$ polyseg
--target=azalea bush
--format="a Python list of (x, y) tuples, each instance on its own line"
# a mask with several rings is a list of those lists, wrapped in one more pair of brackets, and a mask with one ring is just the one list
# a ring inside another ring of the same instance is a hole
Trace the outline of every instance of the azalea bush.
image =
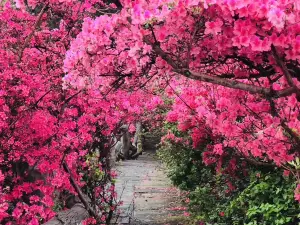
[[(222, 158), (228, 149), (235, 151), (235, 154), (261, 163), (273, 164), (278, 166), (285, 165), (298, 156), (299, 136), (299, 67), (298, 58), (299, 2), (290, 0), (282, 1), (218, 1), (210, 0), (178, 1), (168, 0), (166, 1), (122, 1), (122, 9), (117, 13), (94, 18), (90, 17), (85, 19), (82, 30), (72, 42), (64, 61), (64, 70), (66, 74), (63, 78), (65, 87), (85, 88), (91, 91), (105, 93), (110, 90), (110, 84), (123, 82), (122, 88), (131, 92), (142, 90), (148, 93), (172, 99), (174, 103), (165, 119), (170, 122), (177, 122), (181, 130), (189, 130), (195, 147), (210, 133), (214, 140), (205, 157)], [(155, 101), (157, 106), (162, 101)], [(141, 92), (139, 98), (144, 96)]]
[[(249, 181), (249, 177), (247, 177), (248, 167), (242, 165), (242, 161), (238, 160), (237, 166), (239, 167), (239, 172), (236, 172), (229, 167), (232, 166), (232, 158), (223, 159), (223, 165), (216, 170), (216, 164), (206, 165), (203, 160), (203, 156), (207, 150), (208, 145), (212, 143), (211, 138), (202, 143), (197, 149), (193, 149), (192, 145), (192, 141), (188, 134), (178, 131), (176, 124), (166, 124), (167, 132), (172, 132), (173, 135), (168, 134), (164, 137), (159, 150), (158, 153), (159, 158), (163, 161), (167, 168), (168, 176), (174, 184), (184, 191), (188, 193), (186, 202), (188, 207), (188, 212), (191, 213), (191, 219), (199, 223), (199, 221), (212, 222), (223, 222), (222, 217), (219, 215), (227, 208), (229, 203), (237, 196), (240, 191), (247, 187)], [(227, 168), (224, 166), (227, 164)]]
[[(210, 0), (155, 0), (151, 1), (111, 0), (106, 1), (96, 0), (1, 0), (0, 5), (0, 194), (0, 223), (33, 224), (42, 223), (54, 216), (53, 207), (55, 193), (65, 191), (78, 195), (79, 190), (89, 191), (86, 185), (89, 180), (87, 176), (99, 178), (108, 171), (109, 165), (104, 163), (113, 144), (110, 139), (122, 124), (134, 124), (138, 121), (146, 121), (153, 126), (160, 126), (164, 121), (176, 123), (178, 130), (188, 134), (189, 148), (197, 149), (205, 147), (202, 157), (203, 164), (211, 170), (226, 175), (226, 182), (239, 189), (241, 173), (251, 173), (251, 166), (283, 168), (292, 172), (294, 179), (299, 180), (299, 168), (289, 163), (299, 158), (300, 133), (299, 106), (300, 94), (299, 63), (300, 47), (299, 36), (300, 0), (260, 0), (256, 1)], [(99, 170), (94, 168), (92, 173), (87, 168), (87, 157), (93, 156), (97, 149), (101, 149), (98, 156)], [(95, 210), (88, 210), (91, 217), (101, 222), (102, 215), (107, 215), (99, 203)], [(294, 198), (299, 201), (300, 185), (296, 184)], [(168, 110), (166, 114), (160, 112), (165, 106)], [(110, 190), (111, 179), (105, 179)]]
[[(58, 2), (54, 1), (1, 1), (0, 12), (0, 53), (0, 157), (0, 224), (41, 224), (52, 218), (55, 214), (55, 210), (65, 209), (66, 193), (80, 197), (87, 196), (93, 206), (97, 208), (97, 215), (89, 215), (102, 223), (110, 222), (112, 212), (117, 205), (113, 181), (114, 176), (109, 169), (107, 157), (112, 144), (108, 135), (118, 128), (118, 119), (108, 124), (103, 119), (111, 107), (105, 108), (106, 99), (90, 100), (88, 90), (64, 89), (62, 79), (64, 54), (70, 45), (70, 41), (80, 32), (83, 17), (90, 15), (95, 15), (95, 9), (103, 8), (92, 1), (81, 2), (77, 1)], [(93, 156), (93, 164), (86, 163), (88, 156)], [(94, 11), (90, 8), (90, 4), (94, 6)], [(82, 196), (79, 191), (84, 191)]]
[(187, 192), (187, 202), (188, 210), (191, 214), (191, 220), (198, 221), (202, 221), (208, 224), (268, 224), (272, 225), (287, 224), (295, 224), (300, 221), (299, 206), (298, 202), (294, 199), (297, 180), (289, 171), (285, 171), (277, 167), (271, 167), (267, 165), (254, 165), (241, 158), (235, 157), (238, 169), (238, 172), (229, 167), (234, 165), (232, 159), (235, 155), (227, 156), (222, 159), (223, 162), (221, 167), (216, 167), (214, 164), (207, 166), (203, 158), (212, 139), (208, 139), (195, 149), (192, 146), (192, 141), (187, 133), (178, 131), (176, 124), (166, 123), (164, 127), (167, 134), (163, 138), (158, 154), (159, 158), (163, 161), (167, 168), (168, 174), (174, 185)]

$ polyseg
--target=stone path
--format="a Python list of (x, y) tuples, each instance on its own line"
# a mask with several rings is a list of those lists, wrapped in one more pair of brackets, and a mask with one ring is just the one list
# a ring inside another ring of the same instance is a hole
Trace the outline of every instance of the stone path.
[(166, 176), (163, 168), (159, 161), (155, 159), (153, 153), (145, 153), (136, 160), (125, 161), (119, 163), (116, 168), (119, 175), (116, 184), (117, 193), (123, 203), (123, 204), (120, 208), (120, 213), (117, 224), (153, 225), (166, 224), (183, 224), (178, 221), (174, 222), (174, 218), (178, 215), (182, 215), (184, 211), (174, 210), (171, 209), (179, 205), (179, 191), (171, 185), (170, 181)]

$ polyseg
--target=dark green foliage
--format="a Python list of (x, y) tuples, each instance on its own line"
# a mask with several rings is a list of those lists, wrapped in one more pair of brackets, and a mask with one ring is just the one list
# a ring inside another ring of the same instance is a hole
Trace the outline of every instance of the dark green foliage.
[(283, 177), (281, 171), (275, 171), (277, 172), (263, 174), (257, 173), (258, 174), (253, 173), (251, 177), (251, 181), (248, 187), (238, 195), (238, 197), (231, 202), (225, 213), (228, 217), (239, 221), (239, 224), (256, 225), (271, 225), (298, 224), (300, 216), (300, 210), (299, 203), (294, 200), (294, 191), (296, 187), (295, 181), (290, 177)]

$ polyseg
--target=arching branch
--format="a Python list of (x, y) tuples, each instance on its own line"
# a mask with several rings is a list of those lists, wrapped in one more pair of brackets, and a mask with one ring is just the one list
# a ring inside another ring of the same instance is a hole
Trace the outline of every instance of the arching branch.
[(266, 98), (268, 97), (272, 97), (276, 98), (288, 96), (296, 92), (296, 90), (293, 86), (282, 90), (276, 91), (272, 90), (271, 88), (267, 88), (253, 85), (234, 80), (226, 79), (214, 76), (210, 76), (205, 74), (194, 71), (192, 71), (187, 68), (180, 68), (172, 58), (165, 52), (161, 48), (159, 44), (154, 44), (148, 39), (144, 37), (144, 41), (148, 44), (152, 46), (154, 52), (168, 63), (173, 69), (177, 73), (189, 78), (200, 81), (219, 85), (235, 89), (246, 91), (252, 94), (259, 94)]

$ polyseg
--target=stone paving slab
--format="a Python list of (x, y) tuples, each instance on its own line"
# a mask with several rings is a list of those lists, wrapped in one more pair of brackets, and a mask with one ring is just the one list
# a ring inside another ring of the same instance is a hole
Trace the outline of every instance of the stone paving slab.
[(116, 185), (116, 190), (121, 201), (123, 201), (123, 205), (118, 208), (122, 211), (117, 224), (127, 224), (152, 225), (165, 224), (168, 218), (181, 214), (182, 216), (183, 212), (169, 210), (174, 206), (178, 206), (179, 191), (172, 186), (170, 181), (167, 177), (163, 168), (159, 161), (155, 159), (153, 154), (144, 154), (136, 160), (131, 160), (119, 163), (116, 167), (118, 174)]

